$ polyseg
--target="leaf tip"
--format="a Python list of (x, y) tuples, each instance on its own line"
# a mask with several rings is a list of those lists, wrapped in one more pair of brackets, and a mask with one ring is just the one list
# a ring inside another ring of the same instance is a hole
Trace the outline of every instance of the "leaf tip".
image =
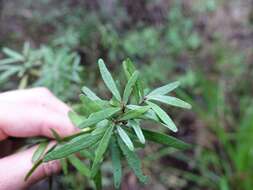
[(176, 128), (172, 128), (171, 130), (176, 133), (177, 131), (178, 133), (178, 129), (175, 127)]
[(192, 109), (192, 105), (191, 104), (187, 104), (186, 109)]
[(98, 64), (104, 64), (104, 60), (101, 58), (98, 59)]

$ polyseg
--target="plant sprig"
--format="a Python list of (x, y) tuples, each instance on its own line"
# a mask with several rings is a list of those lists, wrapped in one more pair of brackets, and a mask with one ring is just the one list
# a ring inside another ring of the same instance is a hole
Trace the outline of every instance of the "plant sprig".
[[(98, 63), (99, 69), (105, 84), (111, 92), (112, 96), (111, 100), (104, 100), (98, 96), (87, 87), (82, 87), (83, 94), (80, 95), (81, 103), (80, 114), (75, 112), (70, 112), (69, 116), (74, 125), (80, 129), (80, 133), (60, 139), (56, 131), (53, 132), (58, 142), (56, 146), (48, 151), (42, 156), (37, 154), (45, 152), (41, 150), (36, 151), (36, 158), (40, 158), (35, 164), (36, 168), (41, 163), (59, 159), (68, 159), (72, 165), (85, 176), (93, 179), (98, 189), (101, 187), (101, 179), (100, 175), (101, 169), (101, 165), (109, 153), (112, 158), (114, 184), (116, 188), (120, 187), (122, 175), (122, 165), (121, 161), (124, 156), (129, 166), (141, 182), (146, 183), (148, 178), (143, 173), (141, 167), (141, 161), (136, 153), (136, 149), (143, 146), (147, 140), (179, 149), (184, 149), (189, 148), (189, 145), (169, 135), (155, 131), (142, 128), (140, 123), (144, 120), (150, 120), (165, 126), (173, 132), (177, 132), (177, 127), (169, 116), (156, 102), (164, 103), (170, 105), (188, 109), (192, 107), (187, 103), (177, 98), (165, 95), (179, 86), (179, 82), (174, 82), (158, 88), (144, 96), (143, 87), (141, 83), (140, 75), (130, 60), (124, 61), (123, 66), (127, 80), (123, 93), (121, 93), (102, 59), (98, 59)], [(72, 156), (84, 150), (91, 164), (90, 166), (82, 165), (79, 159)], [(38, 148), (45, 149), (45, 143)]]
[(2, 59), (0, 59), (0, 86), (7, 87), (6, 83), (10, 82), (12, 86), (16, 87), (17, 85), (19, 89), (21, 89), (33, 86), (44, 86), (50, 89), (55, 95), (63, 100), (69, 100), (74, 93), (70, 93), (79, 88), (80, 83), (81, 79), (80, 74), (82, 70), (80, 66), (80, 58), (77, 53), (72, 52), (66, 48), (60, 48), (60, 49), (48, 46), (43, 45), (36, 49), (30, 47), (29, 43), (24, 43), (23, 51), (19, 52), (6, 47), (2, 50), (5, 57)]

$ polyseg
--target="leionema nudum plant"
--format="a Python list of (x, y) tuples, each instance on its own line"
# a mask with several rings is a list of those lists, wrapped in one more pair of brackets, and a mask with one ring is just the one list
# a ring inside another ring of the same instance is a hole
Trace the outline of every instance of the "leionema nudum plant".
[[(114, 187), (119, 189), (122, 179), (122, 160), (126, 158), (126, 161), (141, 183), (147, 183), (148, 177), (143, 174), (141, 161), (136, 152), (138, 148), (144, 148), (146, 141), (150, 141), (179, 149), (184, 149), (189, 148), (189, 145), (181, 141), (176, 138), (160, 132), (146, 129), (140, 125), (143, 120), (150, 120), (168, 128), (175, 133), (178, 129), (170, 117), (157, 103), (161, 103), (182, 108), (190, 109), (191, 105), (177, 98), (166, 95), (179, 86), (179, 82), (173, 82), (146, 93), (144, 91), (139, 74), (132, 63), (129, 59), (123, 62), (123, 68), (127, 81), (122, 93), (120, 91), (102, 59), (98, 59), (98, 65), (103, 80), (113, 97), (109, 100), (104, 100), (99, 97), (87, 87), (82, 88), (83, 94), (80, 95), (81, 104), (80, 113), (70, 111), (69, 116), (74, 125), (80, 129), (79, 133), (74, 135), (62, 138), (53, 129), (52, 132), (58, 143), (46, 152), (48, 141), (41, 143), (33, 156), (34, 166), (26, 176), (26, 180), (40, 164), (54, 160), (61, 160), (64, 173), (67, 174), (67, 163), (71, 163), (81, 174), (93, 180), (97, 189), (101, 189), (101, 165), (107, 157), (111, 157), (113, 169)], [(79, 157), (83, 156), (90, 162), (83, 162)]]

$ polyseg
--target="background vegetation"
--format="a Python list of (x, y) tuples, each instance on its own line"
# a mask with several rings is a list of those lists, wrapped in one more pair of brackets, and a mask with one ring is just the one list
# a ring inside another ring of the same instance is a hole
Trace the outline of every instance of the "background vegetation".
[[(3, 50), (0, 54), (0, 91), (38, 86), (46, 86), (60, 98), (71, 105), (75, 105), (78, 99), (79, 90), (82, 85), (97, 87), (95, 91), (104, 92), (103, 96), (108, 96), (99, 77), (96, 63), (98, 58), (102, 57), (115, 75), (121, 76), (121, 64), (123, 59), (130, 57), (135, 63), (141, 72), (143, 83), (154, 87), (177, 80), (181, 81), (183, 87), (175, 94), (193, 105), (193, 109), (188, 111), (173, 109), (168, 110), (179, 127), (179, 131), (175, 136), (195, 146), (190, 151), (178, 152), (171, 148), (165, 148), (153, 145), (145, 147), (144, 172), (151, 176), (150, 184), (142, 187), (130, 171), (125, 171), (122, 189), (173, 189), (177, 190), (192, 189), (251, 190), (253, 186), (253, 109), (252, 92), (253, 80), (253, 2), (249, 0), (211, 0), (207, 1), (197, 0), (125, 0), (121, 1), (113, 0), (102, 1), (94, 0), (71, 0), (46, 0), (34, 1), (28, 0), (16, 1), (0, 0), (0, 46)], [(54, 189), (87, 189), (91, 186), (82, 175), (73, 172), (68, 177), (58, 176), (54, 178)], [(112, 184), (110, 173), (112, 169), (110, 163), (104, 165), (103, 172), (108, 175), (103, 179), (104, 186), (111, 190)], [(40, 189), (45, 189), (45, 182), (33, 188)], [(147, 124), (147, 128), (155, 127)]]

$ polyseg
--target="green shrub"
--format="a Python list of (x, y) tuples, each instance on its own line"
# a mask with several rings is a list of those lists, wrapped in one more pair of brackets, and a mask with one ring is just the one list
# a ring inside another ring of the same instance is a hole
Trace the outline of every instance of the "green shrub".
[[(30, 47), (28, 43), (25, 43), (22, 53), (15, 51), (8, 48), (3, 48), (3, 53), (7, 56), (0, 61), (0, 73), (1, 75), (0, 80), (1, 88), (22, 88), (37, 86), (45, 86), (49, 88), (54, 94), (64, 100), (68, 100), (72, 98), (74, 93), (79, 91), (78, 85), (81, 83), (80, 74), (82, 70), (79, 65), (80, 59), (76, 53), (72, 53), (66, 48), (61, 47), (61, 48), (55, 50), (55, 48), (46, 46), (42, 46), (37, 49)], [(12, 81), (9, 87), (5, 84)], [(14, 78), (16, 80), (10, 80)]]

